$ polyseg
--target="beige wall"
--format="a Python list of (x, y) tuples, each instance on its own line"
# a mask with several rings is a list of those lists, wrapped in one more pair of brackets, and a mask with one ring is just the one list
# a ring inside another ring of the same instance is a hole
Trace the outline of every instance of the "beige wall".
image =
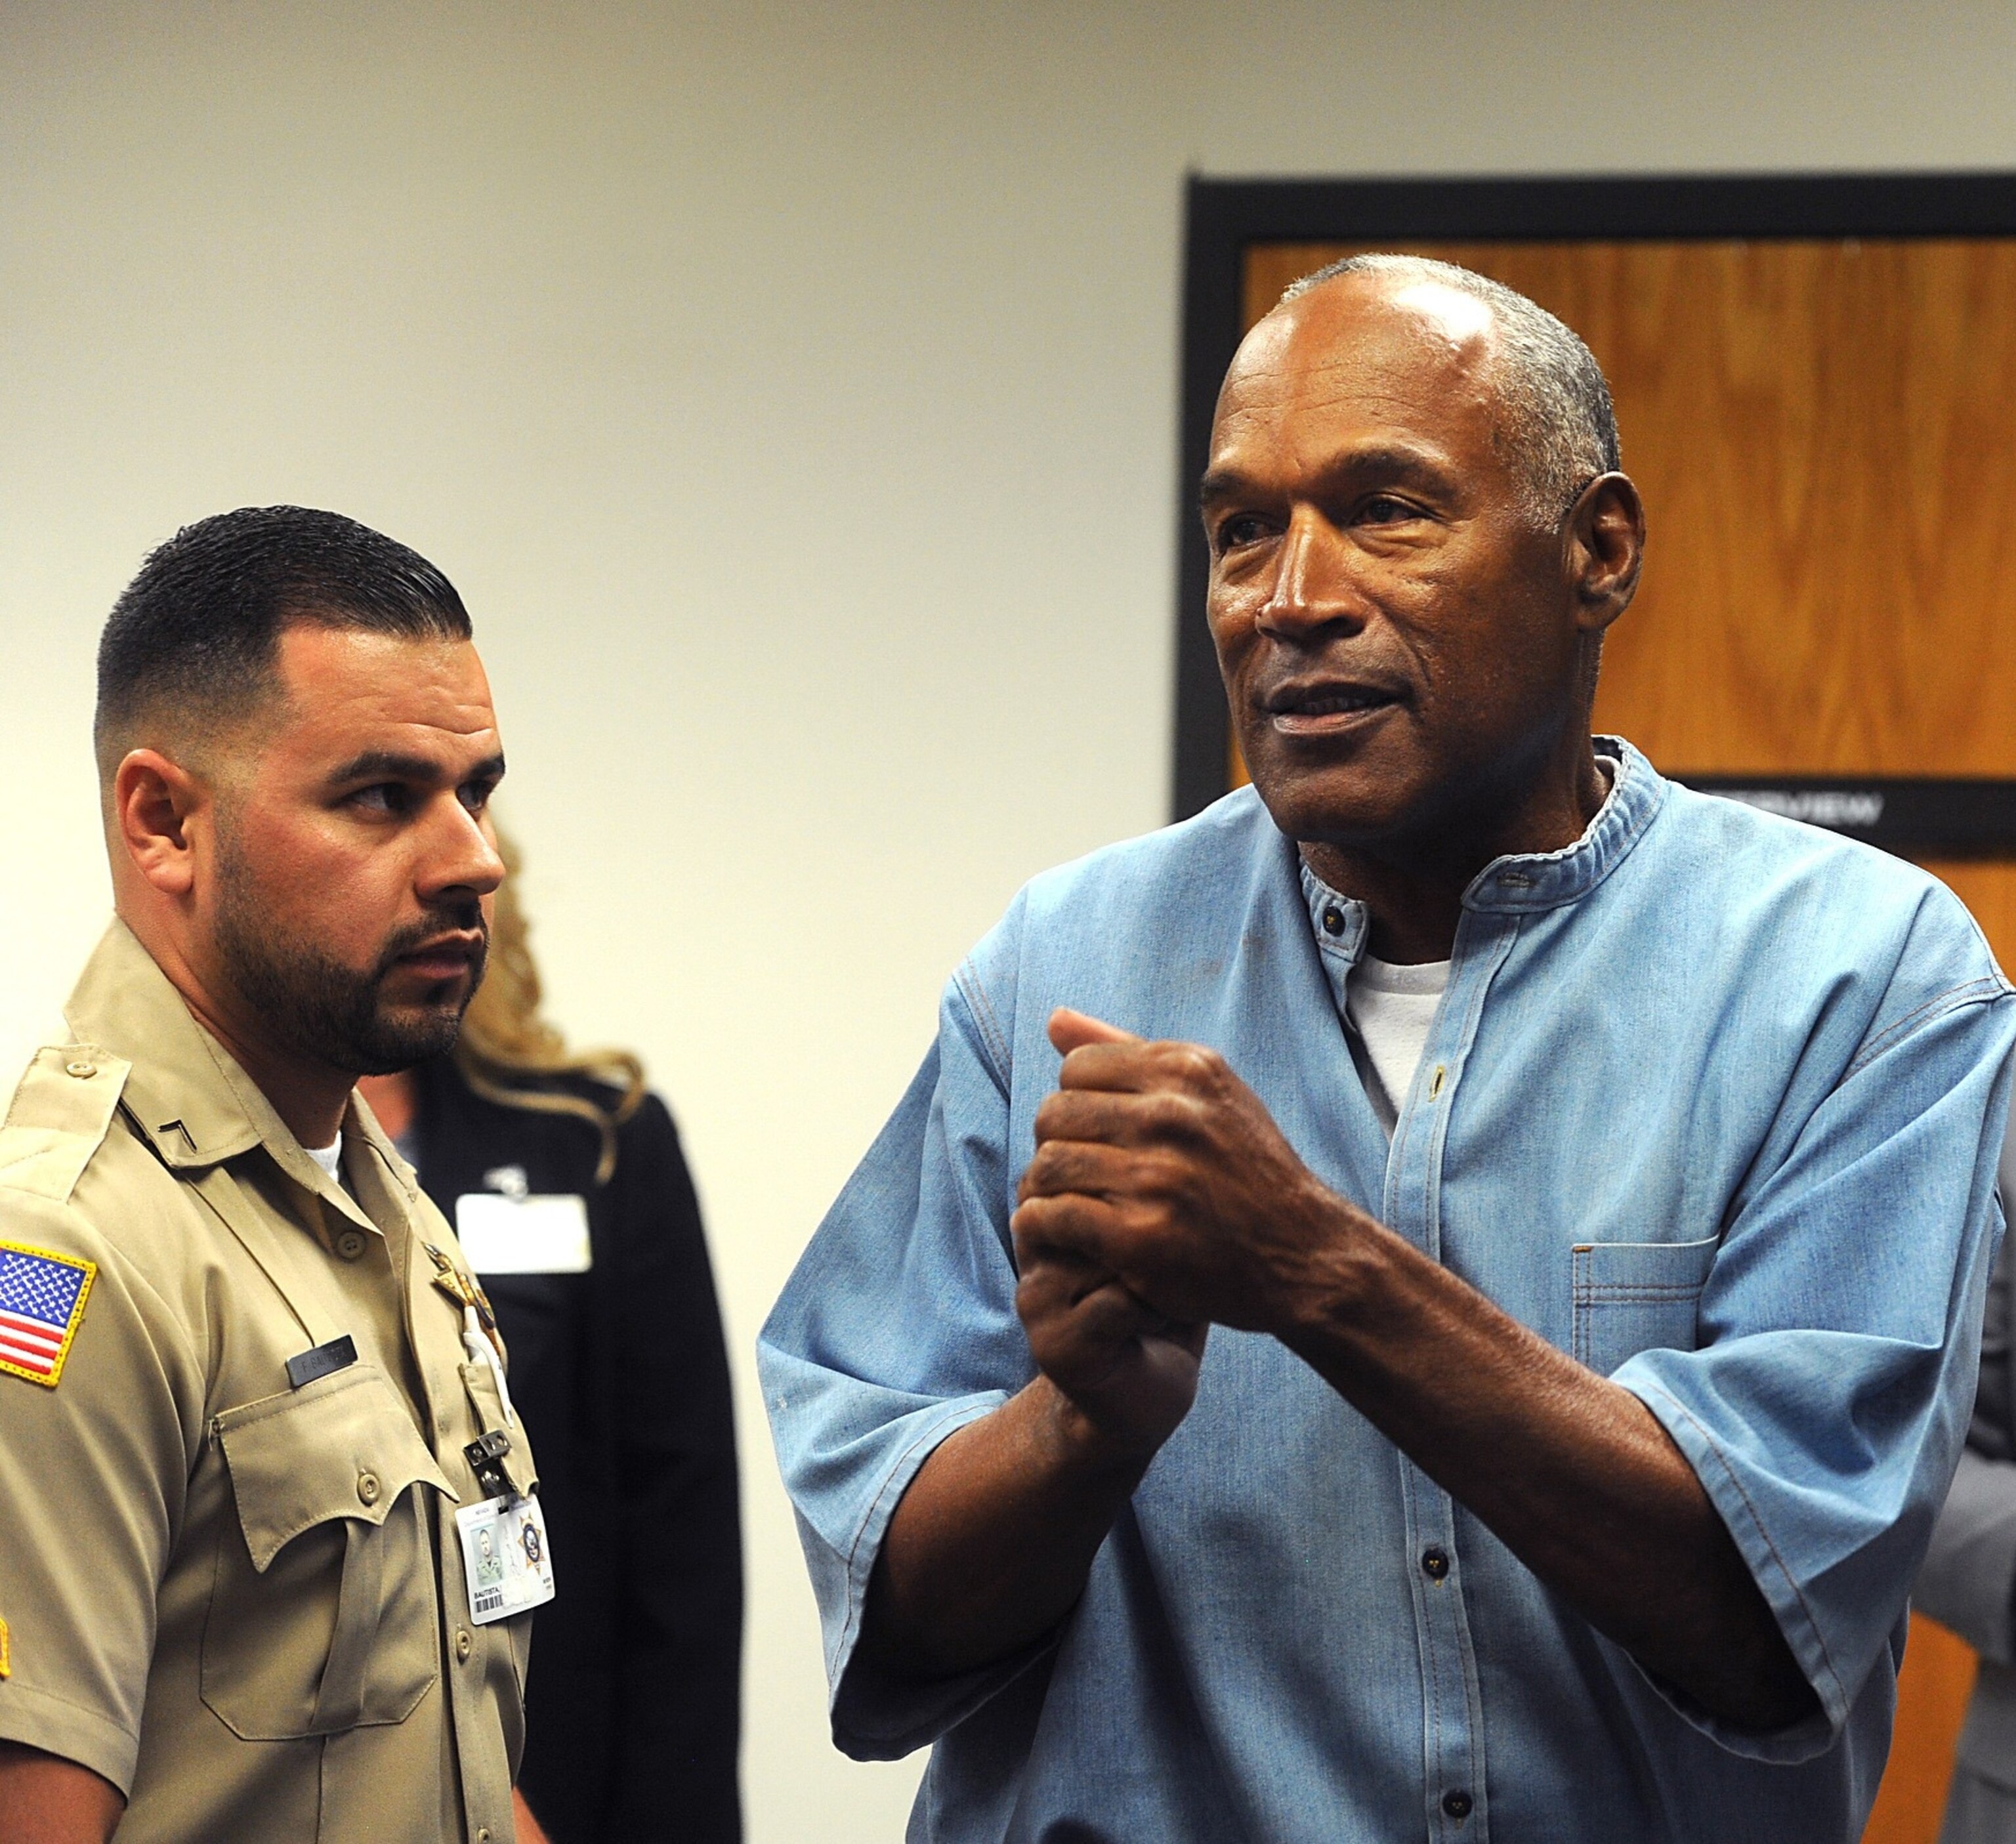
[(2016, 13), (2003, 3), (1455, 4), (1434, 9), (1301, 4), (524, 6), (9, 4), (0, 13), (0, 780), (10, 823), (0, 897), (0, 1045), (18, 1046), (52, 1012), (106, 906), (85, 745), (95, 625), (143, 551), (185, 520), (239, 503), (290, 499), (346, 510), (427, 551), (463, 588), (496, 683), (513, 765), (506, 809), (531, 850), (527, 891), (558, 1014), (577, 1035), (637, 1043), (682, 1116), (707, 1206), (743, 1390), (751, 1590), (745, 1776), (756, 1844), (896, 1838), (916, 1766), (851, 1767), (825, 1741), (815, 1627), (746, 1360), (758, 1322), (808, 1233), (926, 1046), (941, 978), (1031, 872), (1164, 817), (1168, 748), (1180, 183), (1184, 170), (1252, 174), (2016, 164)]

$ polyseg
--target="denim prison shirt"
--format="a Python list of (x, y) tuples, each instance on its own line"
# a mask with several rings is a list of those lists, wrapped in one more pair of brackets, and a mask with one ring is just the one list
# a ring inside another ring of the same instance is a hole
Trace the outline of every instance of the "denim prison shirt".
[[(948, 985), (935, 1046), (799, 1263), (760, 1340), (765, 1401), (822, 1613), (835, 1741), (854, 1756), (888, 1759), (934, 1742), (908, 1835), (951, 1844), (1392, 1844), (1851, 1842), (1871, 1805), (1887, 1751), (1909, 1586), (1959, 1454), (1974, 1392), (1982, 1295), (2002, 1223), (1994, 1188), (2016, 1007), (1980, 932), (1956, 899), (1928, 875), (1869, 848), (1665, 781), (1628, 744), (1604, 738), (1617, 782), (1582, 840), (1557, 853), (1497, 859), (1467, 889), (1445, 993), (1389, 1143), (1355, 1072), (1337, 1002), (1367, 933), (1366, 910), (1310, 877), (1250, 788), (1184, 823), (1037, 877)], [(932, 1683), (891, 1680), (854, 1658), (870, 1574), (895, 1504), (938, 1442), (999, 1406), (1035, 1374), (1016, 1309), (1009, 1215), (1059, 1063), (1044, 1028), (1064, 1003), (1150, 1037), (1215, 1046), (1318, 1176), (1542, 1336), (1640, 1397), (1697, 1471), (1817, 1697), (1820, 1714), (1769, 1736), (1736, 1732), (1644, 1674), (1280, 1342), (1214, 1327), (1194, 1401), (1100, 1549), (1082, 1601), (1044, 1642), (990, 1668)]]

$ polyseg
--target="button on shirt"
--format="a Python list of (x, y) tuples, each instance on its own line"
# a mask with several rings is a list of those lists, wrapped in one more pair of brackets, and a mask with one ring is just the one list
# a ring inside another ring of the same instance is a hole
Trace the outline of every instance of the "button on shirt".
[[(1641, 1839), (1835, 1844), (1859, 1832), (1886, 1752), (1909, 1582), (1954, 1464), (1974, 1383), (1975, 1328), (2000, 1218), (1993, 1192), (2016, 1006), (1972, 920), (1925, 874), (1861, 846), (1666, 783), (1629, 745), (1604, 739), (1616, 783), (1584, 837), (1559, 853), (1499, 859), (1467, 891), (1445, 994), (1388, 1142), (1349, 1054), (1339, 1009), (1367, 927), (1363, 908), (1315, 882), (1249, 789), (1188, 823), (1038, 878), (949, 984), (934, 1050), (803, 1259), (765, 1327), (760, 1353), (766, 1401), (823, 1614), (836, 1739), (857, 1756), (894, 1756), (935, 1741), (909, 1835), (963, 1844), (1078, 1838), (1600, 1844)], [(1543, 1588), (1505, 1547), (1275, 1340), (1213, 1327), (1195, 1400), (1100, 1548), (1080, 1604), (1046, 1643), (965, 1677), (922, 1684), (881, 1677), (855, 1655), (867, 1584), (895, 1504), (938, 1442), (1024, 1387), (1034, 1369), (1014, 1307), (1008, 1216), (1058, 1064), (1044, 1027), (1057, 1005), (1223, 1051), (1319, 1176), (1557, 1345), (1640, 1396), (1701, 1477), (1818, 1698), (1817, 1716), (1771, 1736), (1736, 1733), (1658, 1684)]]
[[(320, 1169), (123, 925), (115, 924), (89, 963), (67, 1011), (77, 1042), (40, 1053), (16, 1090), (0, 1140), (0, 1241), (92, 1277), (56, 1386), (0, 1373), (0, 1610), (10, 1641), (0, 1680), (0, 1734), (87, 1766), (129, 1795), (121, 1842), (203, 1839), (252, 1844), (509, 1839), (530, 1615), (469, 1630), (455, 1507), (481, 1496), (462, 1449), (498, 1417), (493, 1384), (463, 1349), (463, 1309), (434, 1284), (430, 1242), (455, 1259), (453, 1237), (369, 1117), (353, 1102), (341, 1138), (344, 1186)], [(287, 1360), (347, 1336), (357, 1360), (290, 1388)]]

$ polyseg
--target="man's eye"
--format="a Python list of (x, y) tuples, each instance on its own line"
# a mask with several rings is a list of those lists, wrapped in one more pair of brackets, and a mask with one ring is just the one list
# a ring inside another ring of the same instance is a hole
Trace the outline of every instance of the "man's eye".
[(411, 804), (408, 791), (400, 783), (391, 783), (372, 785), (356, 791), (348, 797), (349, 803), (375, 812), (398, 815), (407, 811)]
[(1233, 549), (1258, 541), (1265, 535), (1267, 528), (1265, 520), (1255, 514), (1243, 513), (1233, 515), (1221, 522), (1217, 529), (1218, 544), (1221, 552)]
[(495, 783), (484, 782), (466, 784), (459, 791), (461, 801), (467, 810), (473, 814), (480, 814), (486, 809), (495, 791)]
[(1388, 524), (1412, 520), (1420, 516), (1416, 508), (1406, 502), (1388, 495), (1374, 495), (1362, 503), (1359, 511), (1359, 522), (1373, 524)]

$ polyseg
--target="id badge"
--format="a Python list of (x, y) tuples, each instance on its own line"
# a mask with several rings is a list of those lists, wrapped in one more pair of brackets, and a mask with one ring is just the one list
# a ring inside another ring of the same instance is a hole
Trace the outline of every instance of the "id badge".
[(552, 1601), (556, 1594), (550, 1551), (542, 1511), (538, 1498), (499, 1496), (463, 1507), (455, 1513), (463, 1558), (471, 1622), (481, 1626)]
[(486, 1192), (462, 1194), (456, 1201), (456, 1232), (470, 1266), (483, 1276), (511, 1273), (577, 1273), (589, 1270), (592, 1259), (585, 1201), (578, 1195), (502, 1194)]

